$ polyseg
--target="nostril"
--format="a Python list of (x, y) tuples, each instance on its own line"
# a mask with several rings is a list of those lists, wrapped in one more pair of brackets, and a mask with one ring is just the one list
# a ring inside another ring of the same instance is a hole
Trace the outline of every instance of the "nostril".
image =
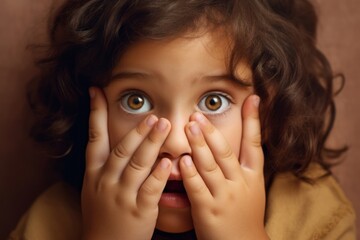
[(160, 153), (158, 157), (159, 160), (165, 158), (167, 158), (171, 160), (175, 157), (171, 156), (171, 154), (164, 152), (162, 153)]
[(187, 155), (191, 155), (191, 153), (185, 153), (181, 154), (178, 156), (173, 156), (173, 155), (166, 152), (162, 152), (164, 153), (160, 153), (158, 157), (158, 160), (160, 160), (164, 158), (167, 158), (171, 160), (172, 161), (178, 160), (182, 158), (182, 157)]

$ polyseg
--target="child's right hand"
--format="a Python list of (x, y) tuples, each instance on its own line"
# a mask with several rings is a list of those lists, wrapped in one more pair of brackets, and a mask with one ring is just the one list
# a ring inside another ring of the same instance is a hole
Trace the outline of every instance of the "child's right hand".
[(104, 95), (99, 89), (90, 88), (91, 108), (89, 122), (89, 140), (86, 152), (86, 168), (82, 192), (83, 239), (99, 239), (103, 240), (114, 239), (150, 239), (154, 230), (158, 213), (158, 203), (170, 173), (172, 162), (168, 159), (162, 159), (152, 171), (153, 166), (157, 159), (158, 153), (170, 130), (170, 123), (164, 119), (158, 119), (154, 116), (150, 115), (131, 131), (111, 150), (108, 137), (107, 118), (107, 105)]

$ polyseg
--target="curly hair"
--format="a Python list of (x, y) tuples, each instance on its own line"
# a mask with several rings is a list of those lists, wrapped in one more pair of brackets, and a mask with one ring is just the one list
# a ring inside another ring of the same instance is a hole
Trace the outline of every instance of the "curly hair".
[(81, 186), (85, 163), (84, 154), (88, 136), (89, 99), (87, 90), (91, 86), (105, 87), (110, 80), (111, 70), (127, 48), (133, 43), (142, 39), (160, 40), (176, 36), (202, 28), (212, 29), (223, 28), (232, 40), (231, 54), (228, 64), (230, 73), (234, 76), (236, 67), (240, 60), (245, 59), (249, 64), (253, 73), (253, 85), (255, 92), (262, 99), (260, 112), (265, 158), (264, 174), (268, 187), (274, 175), (281, 172), (290, 171), (300, 178), (306, 179), (304, 173), (311, 162), (317, 162), (330, 172), (333, 162), (345, 149), (327, 149), (325, 143), (332, 128), (335, 117), (333, 82), (334, 76), (328, 60), (316, 47), (316, 36), (317, 16), (313, 5), (307, 0), (106, 0), (73, 0), (66, 3), (60, 8), (50, 30), (50, 44), (45, 58), (40, 61), (43, 69), (32, 95), (32, 105), (39, 117), (32, 130), (33, 139), (48, 145), (53, 155), (61, 159), (65, 179), (77, 186)]

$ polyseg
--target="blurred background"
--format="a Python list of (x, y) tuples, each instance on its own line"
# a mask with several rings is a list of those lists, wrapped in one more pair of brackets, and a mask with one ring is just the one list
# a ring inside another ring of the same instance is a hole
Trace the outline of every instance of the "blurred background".
[[(49, 161), (36, 145), (29, 139), (28, 133), (32, 120), (32, 115), (26, 102), (26, 85), (28, 81), (36, 72), (31, 53), (25, 48), (31, 43), (46, 40), (47, 18), (61, 1), (57, 0), (0, 0), (0, 7), (0, 148), (0, 239), (5, 239), (9, 233), (15, 226), (20, 217), (24, 213), (36, 196), (54, 181), (53, 171), (49, 168)], [(318, 46), (328, 56), (335, 72), (342, 73), (346, 76), (346, 86), (336, 99), (337, 111), (337, 119), (330, 143), (336, 146), (348, 145), (350, 149), (343, 158), (344, 162), (333, 170), (344, 190), (356, 209), (357, 213), (357, 230), (360, 226), (360, 106), (360, 78), (360, 0), (312, 0), (317, 7), (320, 19), (318, 35)]]

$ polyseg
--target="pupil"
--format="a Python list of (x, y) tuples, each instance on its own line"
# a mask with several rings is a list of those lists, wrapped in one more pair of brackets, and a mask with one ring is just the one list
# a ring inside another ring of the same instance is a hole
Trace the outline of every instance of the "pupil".
[(213, 111), (217, 110), (221, 107), (222, 103), (220, 98), (217, 96), (212, 95), (210, 96), (206, 99), (206, 104), (209, 109)]
[(140, 109), (143, 105), (144, 104), (144, 100), (141, 96), (135, 95), (131, 95), (133, 96), (130, 96), (128, 100), (128, 104), (132, 109), (136, 110)]

